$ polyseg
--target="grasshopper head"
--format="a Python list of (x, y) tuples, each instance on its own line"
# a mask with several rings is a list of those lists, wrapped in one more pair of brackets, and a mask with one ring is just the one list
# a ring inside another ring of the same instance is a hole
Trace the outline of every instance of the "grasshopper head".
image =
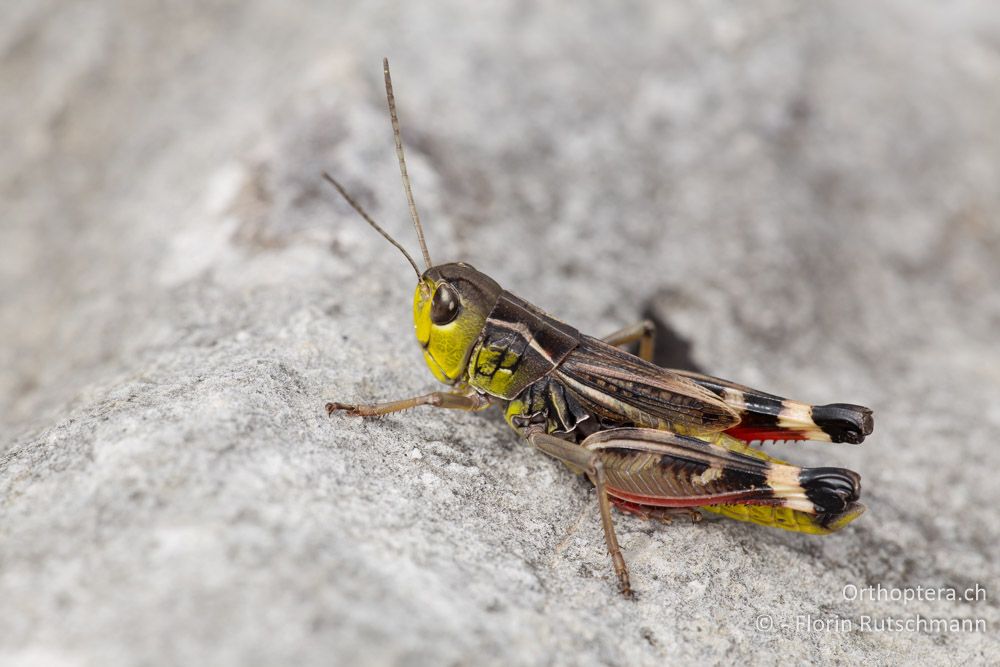
[(449, 263), (428, 268), (421, 276), (414, 294), (414, 322), (417, 339), (423, 349), (425, 362), (439, 381), (450, 384), (457, 382), (465, 371), (469, 356), (501, 291), (500, 286), (491, 278), (464, 263)]
[(423, 348), (425, 361), (438, 380), (452, 385), (460, 380), (466, 368), (471, 351), (479, 337), (488, 316), (499, 297), (501, 289), (495, 281), (465, 263), (452, 263), (434, 266), (431, 261), (409, 182), (388, 63), (383, 58), (383, 69), (386, 93), (399, 165), (405, 193), (426, 270), (421, 274), (415, 261), (402, 245), (394, 239), (353, 199), (339, 182), (327, 173), (322, 175), (367, 223), (401, 252), (418, 276), (418, 282), (414, 298), (414, 321), (417, 338)]

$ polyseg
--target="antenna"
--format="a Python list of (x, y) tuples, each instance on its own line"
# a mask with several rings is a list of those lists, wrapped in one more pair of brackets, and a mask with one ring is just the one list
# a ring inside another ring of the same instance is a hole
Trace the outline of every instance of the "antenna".
[(336, 180), (328, 173), (324, 171), (323, 176), (339, 193), (356, 212), (371, 226), (393, 245), (400, 250), (412, 267), (417, 275), (419, 282), (421, 274), (415, 262), (408, 252), (379, 225), (372, 219), (369, 215), (347, 192), (340, 183)]
[(431, 269), (432, 263), (426, 245), (423, 231), (413, 196), (404, 157), (400, 129), (396, 109), (389, 67), (388, 58), (383, 58), (383, 67), (387, 101), (392, 123), (396, 151), (402, 179), (411, 217), (414, 224), (426, 267)]

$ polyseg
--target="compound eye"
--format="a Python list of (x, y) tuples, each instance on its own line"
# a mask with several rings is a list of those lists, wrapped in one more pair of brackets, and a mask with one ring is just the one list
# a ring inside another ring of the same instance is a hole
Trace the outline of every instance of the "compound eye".
[(460, 306), (459, 298), (452, 287), (445, 283), (441, 283), (435, 292), (432, 300), (430, 316), (432, 323), (438, 326), (447, 324), (454, 320), (458, 314)]

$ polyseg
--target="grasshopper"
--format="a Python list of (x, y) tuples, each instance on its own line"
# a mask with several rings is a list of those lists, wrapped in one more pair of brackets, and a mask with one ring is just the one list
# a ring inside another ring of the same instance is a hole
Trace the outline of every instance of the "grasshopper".
[[(323, 175), (355, 211), (403, 254), (417, 275), (413, 306), (415, 334), (432, 375), (451, 389), (379, 404), (326, 403), (328, 415), (338, 411), (364, 417), (375, 417), (420, 406), (471, 411), (502, 405), (507, 423), (521, 438), (593, 482), (606, 542), (622, 594), (632, 596), (628, 572), (613, 526), (611, 507), (643, 517), (668, 521), (677, 514), (700, 520), (699, 509), (758, 524), (811, 534), (830, 534), (862, 515), (859, 474), (836, 467), (802, 468), (783, 462), (749, 445), (769, 440), (861, 443), (874, 427), (871, 409), (851, 404), (809, 405), (698, 373), (666, 369), (652, 363), (656, 327), (648, 320), (599, 339), (584, 334), (501, 287), (495, 280), (465, 263), (432, 264), (407, 172), (388, 62), (383, 60), (384, 83), (403, 187), (425, 266), (421, 272), (412, 256), (375, 221), (330, 174)], [(638, 342), (638, 357), (619, 348)]]

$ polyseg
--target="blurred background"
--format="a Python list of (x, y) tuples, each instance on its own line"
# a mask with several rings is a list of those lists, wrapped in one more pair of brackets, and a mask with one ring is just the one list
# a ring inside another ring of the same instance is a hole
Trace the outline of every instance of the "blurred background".
[[(470, 663), (645, 664), (678, 661), (867, 660), (892, 664), (894, 654), (968, 662), (997, 656), (997, 437), (1000, 433), (1000, 11), (988, 3), (830, 2), (349, 3), (335, 2), (37, 2), (0, 7), (0, 659), (16, 664)], [(670, 353), (715, 374), (812, 403), (855, 402), (875, 408), (876, 432), (862, 447), (798, 446), (773, 450), (802, 464), (846, 465), (862, 473), (869, 514), (837, 537), (818, 540), (728, 522), (660, 528), (622, 517), (617, 522), (641, 601), (618, 601), (588, 486), (517, 442), (496, 415), (406, 414), (373, 423), (324, 417), (324, 400), (396, 399), (431, 387), (409, 327), (413, 277), (396, 252), (358, 220), (318, 175), (331, 170), (411, 252), (416, 249), (400, 187), (381, 78), (381, 57), (390, 58), (415, 194), (435, 261), (466, 260), (518, 294), (586, 332), (600, 336), (648, 315), (664, 325)], [(759, 614), (909, 614), (984, 617), (988, 634), (757, 632), (748, 620)], [(860, 607), (839, 595), (844, 583), (896, 586), (981, 584), (991, 596), (976, 606)]]

